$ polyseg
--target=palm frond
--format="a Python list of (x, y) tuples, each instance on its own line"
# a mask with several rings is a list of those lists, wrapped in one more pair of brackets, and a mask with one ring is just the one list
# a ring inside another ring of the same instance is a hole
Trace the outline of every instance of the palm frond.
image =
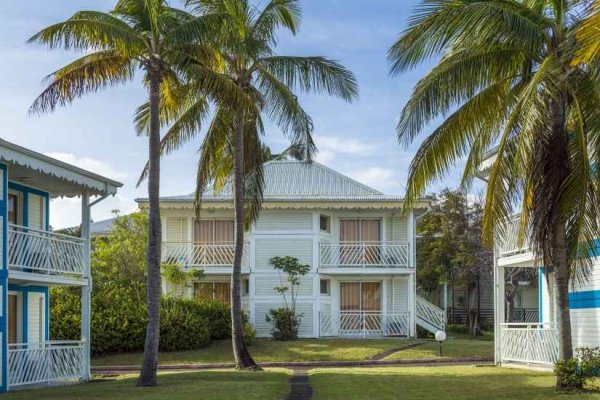
[(118, 52), (111, 50), (105, 50), (86, 55), (49, 75), (46, 79), (50, 80), (50, 84), (35, 100), (30, 108), (29, 113), (38, 114), (54, 110), (57, 105), (65, 105), (86, 94), (107, 87), (125, 83), (133, 78), (135, 64), (131, 59), (123, 56)]

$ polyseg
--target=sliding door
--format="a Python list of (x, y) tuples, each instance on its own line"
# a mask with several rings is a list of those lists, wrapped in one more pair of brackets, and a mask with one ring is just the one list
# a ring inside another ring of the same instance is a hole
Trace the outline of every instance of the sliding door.
[(195, 256), (197, 264), (206, 265), (231, 265), (233, 262), (233, 256), (234, 248), (233, 244), (234, 236), (234, 220), (196, 220), (194, 227), (194, 240), (195, 244), (203, 246), (196, 246)]
[(373, 333), (381, 331), (381, 282), (340, 282), (340, 329), (342, 333), (351, 334)]
[(340, 265), (353, 266), (375, 264), (379, 262), (381, 254), (380, 248), (381, 232), (381, 221), (378, 219), (341, 219), (340, 224)]

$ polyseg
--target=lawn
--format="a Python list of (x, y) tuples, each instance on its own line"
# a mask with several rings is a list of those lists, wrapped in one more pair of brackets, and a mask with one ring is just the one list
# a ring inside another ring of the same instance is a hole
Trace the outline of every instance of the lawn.
[(45, 399), (43, 400), (58, 399), (70, 400), (79, 399), (92, 400), (96, 399), (159, 400), (165, 399), (176, 400), (190, 399), (217, 400), (232, 400), (236, 399), (253, 400), (268, 400), (285, 399), (289, 392), (288, 371), (284, 370), (269, 370), (263, 373), (223, 371), (212, 371), (177, 373), (160, 373), (159, 378), (159, 386), (150, 388), (139, 388), (135, 386), (137, 376), (125, 376), (112, 380), (101, 380), (96, 382), (52, 388), (13, 391), (2, 395), (2, 400)]
[[(453, 357), (461, 357), (486, 356), (493, 357), (494, 353), (494, 342), (488, 340), (466, 339), (449, 339), (442, 345), (442, 353), (444, 358)], [(434, 358), (438, 357), (439, 345), (437, 342), (431, 342), (420, 346), (400, 351), (393, 354), (385, 358), (386, 360), (407, 359)]]
[[(387, 350), (413, 343), (413, 341), (404, 339), (367, 339), (363, 340), (335, 339), (307, 339), (290, 342), (281, 342), (269, 340), (257, 340), (248, 348), (257, 362), (286, 361), (340, 361), (344, 360), (353, 361), (366, 360), (377, 354)], [(230, 340), (213, 341), (208, 347), (197, 350), (163, 353), (159, 354), (159, 364), (208, 363), (222, 363), (233, 362)], [(140, 365), (141, 353), (126, 353), (92, 358), (92, 365), (96, 366), (113, 365)]]
[(313, 400), (343, 400), (350, 399), (357, 400), (390, 399), (433, 400), (437, 399), (454, 400), (472, 400), (485, 398), (494, 399), (525, 399), (529, 400), (544, 399), (600, 399), (600, 394), (560, 395), (555, 393), (553, 387), (555, 378), (551, 374), (496, 367), (444, 366), (442, 367), (404, 367), (337, 369), (321, 369), (311, 371), (310, 379), (314, 392)]

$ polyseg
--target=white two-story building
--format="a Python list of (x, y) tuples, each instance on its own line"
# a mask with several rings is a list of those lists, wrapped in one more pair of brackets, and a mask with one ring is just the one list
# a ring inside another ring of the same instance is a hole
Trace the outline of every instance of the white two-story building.
[[(113, 195), (122, 184), (0, 139), (0, 391), (31, 385), (53, 384), (60, 381), (87, 380), (90, 375), (89, 354), (90, 326), (90, 292), (91, 288), (89, 232), (90, 218), (90, 208), (108, 195)], [(50, 334), (49, 289), (54, 286), (69, 286), (81, 289), (81, 339), (74, 341), (51, 341)], [(49, 202), (52, 197), (81, 197), (81, 237), (68, 236), (52, 232), (49, 225)]]
[[(311, 266), (310, 273), (301, 279), (297, 309), (301, 316), (300, 337), (329, 337), (334, 336), (365, 337), (386, 336), (415, 337), (417, 324), (433, 332), (444, 328), (444, 312), (416, 295), (415, 266), (415, 225), (417, 217), (426, 211), (428, 203), (423, 201), (405, 215), (402, 211), (403, 203), (400, 197), (386, 195), (316, 162), (290, 161), (273, 161), (265, 164), (264, 204), (259, 219), (247, 232), (243, 268), (243, 306), (260, 337), (270, 337), (270, 326), (264, 318), (270, 309), (283, 306), (281, 295), (273, 289), (281, 284), (281, 277), (268, 260), (275, 256), (292, 256)], [(163, 260), (188, 268), (201, 268), (206, 277), (187, 286), (174, 288), (164, 283), (164, 292), (229, 302), (230, 281), (234, 248), (234, 216), (231, 189), (226, 189), (221, 193), (204, 194), (199, 220), (195, 218), (192, 195), (161, 198), (163, 233)], [(137, 199), (141, 209), (147, 208), (147, 199)]]

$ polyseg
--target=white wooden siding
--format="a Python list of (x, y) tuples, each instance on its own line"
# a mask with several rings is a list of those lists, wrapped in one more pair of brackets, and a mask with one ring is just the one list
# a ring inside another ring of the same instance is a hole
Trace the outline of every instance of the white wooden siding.
[(183, 217), (168, 217), (166, 220), (166, 242), (184, 242), (189, 240), (187, 237), (187, 223), (188, 219)]
[(44, 314), (45, 312), (44, 299), (45, 295), (41, 293), (28, 292), (27, 306), (28, 322), (27, 328), (28, 332), (28, 343), (36, 343), (44, 341), (43, 331), (45, 333), (45, 318)]
[(284, 231), (288, 230), (295, 231), (311, 231), (313, 228), (313, 214), (310, 212), (291, 212), (287, 211), (285, 212), (262, 212), (256, 224), (255, 230), (260, 231)]
[[(267, 303), (257, 302), (255, 305), (256, 314), (255, 323), (255, 327), (258, 337), (267, 337), (271, 336), (271, 324), (267, 322), (265, 318), (269, 310), (279, 308), (285, 305), (282, 303)], [(305, 302), (304, 303), (298, 302), (296, 308), (297, 314), (301, 315), (301, 322), (299, 328), (299, 336), (308, 337), (313, 336), (313, 304)]]
[(571, 324), (573, 344), (574, 348), (581, 347), (595, 347), (600, 346), (600, 308), (586, 308), (584, 309), (571, 309)]
[(28, 193), (28, 226), (32, 228), (39, 229), (45, 229), (45, 216), (44, 212), (45, 204), (45, 198), (39, 195)]
[(600, 290), (600, 258), (594, 258), (593, 265), (591, 273), (587, 281), (583, 282), (574, 281), (574, 291), (585, 291)]
[(387, 312), (403, 312), (408, 311), (408, 279), (405, 277), (397, 277), (393, 279), (393, 290), (391, 287), (388, 291), (388, 296), (391, 296), (393, 298), (393, 302), (392, 307)]
[(272, 270), (273, 268), (269, 261), (272, 257), (279, 256), (289, 256), (296, 257), (301, 262), (309, 265), (313, 268), (313, 239), (295, 239), (291, 238), (283, 239), (271, 237), (265, 238), (257, 238), (255, 240), (256, 244), (255, 253), (255, 264), (257, 270)]
[(388, 241), (408, 241), (407, 226), (407, 218), (394, 216), (386, 218), (386, 237)]
[[(257, 275), (255, 281), (256, 296), (280, 296), (280, 294), (274, 290), (274, 287), (285, 286), (290, 287), (285, 280), (285, 276), (282, 276), (281, 281), (278, 275), (269, 275), (265, 276), (261, 275)], [(309, 296), (313, 294), (313, 280), (312, 276), (305, 276), (300, 279), (300, 285), (298, 288), (298, 296)], [(288, 291), (287, 295), (289, 299), (291, 294)]]

